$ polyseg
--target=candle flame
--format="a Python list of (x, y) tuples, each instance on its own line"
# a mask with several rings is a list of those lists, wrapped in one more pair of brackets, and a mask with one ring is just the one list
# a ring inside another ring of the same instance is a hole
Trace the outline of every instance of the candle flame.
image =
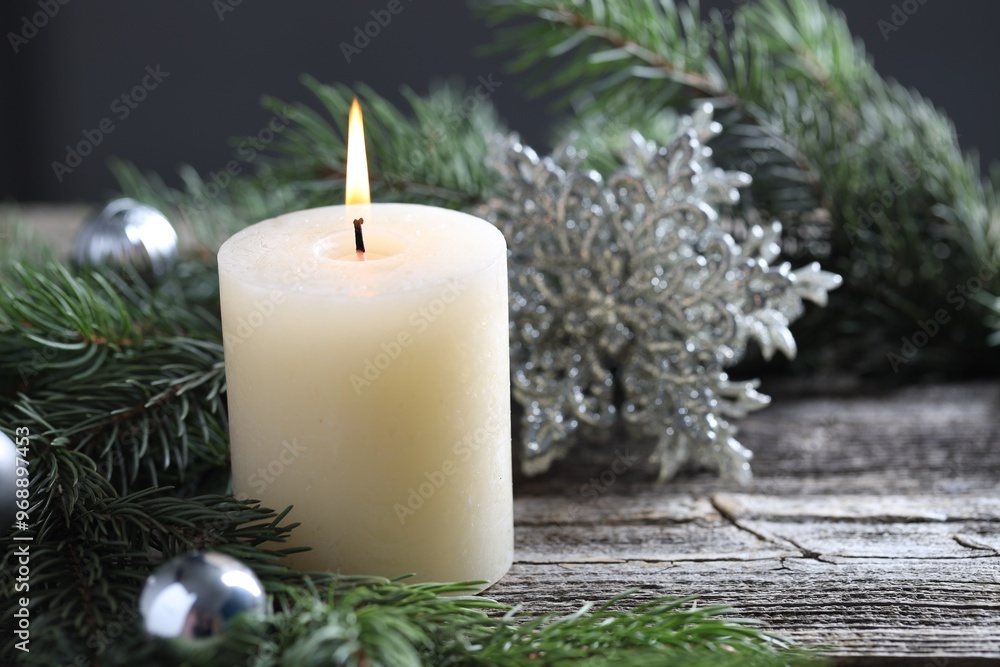
[(369, 178), (361, 107), (356, 97), (352, 103), (349, 116), (346, 169), (346, 205), (371, 203)]

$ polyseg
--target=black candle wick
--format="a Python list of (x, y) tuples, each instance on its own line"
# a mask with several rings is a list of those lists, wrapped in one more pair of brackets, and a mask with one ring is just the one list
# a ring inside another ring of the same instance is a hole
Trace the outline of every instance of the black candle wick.
[(364, 241), (362, 231), (363, 218), (358, 218), (353, 221), (355, 232), (356, 250), (359, 254), (360, 257), (365, 251)]

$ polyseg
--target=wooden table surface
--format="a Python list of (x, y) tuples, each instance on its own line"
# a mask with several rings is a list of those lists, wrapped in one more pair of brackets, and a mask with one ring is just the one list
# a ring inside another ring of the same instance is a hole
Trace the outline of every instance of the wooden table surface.
[[(771, 407), (741, 422), (741, 441), (755, 452), (755, 483), (742, 489), (704, 476), (688, 476), (660, 486), (646, 462), (650, 447), (607, 444), (580, 449), (543, 477), (518, 481), (515, 487), (516, 552), (513, 570), (487, 593), (533, 612), (571, 610), (584, 601), (601, 601), (625, 589), (637, 588), (636, 600), (665, 595), (698, 595), (702, 604), (729, 604), (742, 616), (763, 619), (768, 627), (802, 643), (830, 645), (837, 664), (909, 664), (936, 667), (1000, 663), (1000, 383), (908, 387), (881, 394), (809, 397), (789, 388)], [(616, 452), (635, 463), (620, 476), (613, 471)]]
[[(763, 619), (771, 629), (803, 643), (829, 646), (837, 664), (899, 664), (941, 667), (1000, 663), (1000, 383), (915, 386), (889, 392), (810, 395), (792, 385), (762, 387), (775, 396), (774, 405), (740, 422), (742, 442), (754, 451), (755, 483), (741, 488), (704, 475), (688, 475), (665, 484), (655, 483), (655, 471), (646, 462), (652, 446), (623, 440), (579, 447), (543, 477), (515, 479), (516, 552), (513, 570), (486, 594), (533, 612), (570, 611), (586, 601), (602, 601), (627, 589), (638, 589), (633, 599), (697, 595), (701, 604), (728, 604), (741, 616)], [(28, 207), (25, 215), (66, 253), (86, 207)]]

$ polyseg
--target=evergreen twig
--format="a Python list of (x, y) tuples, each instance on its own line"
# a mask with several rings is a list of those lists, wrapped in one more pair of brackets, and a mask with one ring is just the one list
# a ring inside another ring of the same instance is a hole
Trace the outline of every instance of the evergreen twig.
[[(716, 142), (716, 159), (723, 167), (750, 171), (755, 179), (747, 206), (781, 218), (790, 234), (819, 205), (833, 214), (832, 256), (819, 258), (846, 277), (846, 288), (832, 295), (828, 308), (808, 314), (796, 327), (824, 357), (805, 357), (812, 368), (822, 363), (884, 375), (893, 368), (917, 372), (988, 372), (1000, 369), (1000, 356), (985, 349), (988, 330), (984, 325), (983, 292), (969, 299), (960, 290), (982, 270), (989, 275), (987, 291), (998, 292), (997, 267), (1000, 215), (994, 186), (980, 177), (975, 158), (960, 151), (952, 123), (919, 95), (879, 76), (862, 46), (852, 36), (842, 15), (819, 0), (766, 0), (741, 5), (728, 17), (715, 10), (703, 21), (697, 1), (682, 5), (671, 0), (477, 0), (476, 4), (492, 20), (501, 24), (499, 49), (517, 52), (513, 68), (530, 71), (537, 77), (536, 92), (561, 89), (578, 114), (602, 122), (623, 118), (640, 125), (670, 109), (687, 109), (693, 100), (711, 101), (719, 110), (724, 132)], [(937, 309), (945, 309), (950, 321), (919, 355), (893, 364), (890, 357)]]

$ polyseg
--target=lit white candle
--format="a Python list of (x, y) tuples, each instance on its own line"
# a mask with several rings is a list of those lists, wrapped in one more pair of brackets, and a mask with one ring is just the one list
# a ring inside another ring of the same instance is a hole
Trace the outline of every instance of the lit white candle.
[[(494, 582), (510, 568), (513, 550), (506, 248), (502, 234), (490, 224), (463, 213), (427, 206), (366, 203), (366, 196), (350, 205), (300, 211), (256, 224), (232, 236), (218, 252), (229, 407), (234, 490), (279, 510), (294, 504), (289, 520), (303, 524), (293, 531), (291, 546), (308, 545), (314, 550), (293, 557), (293, 564), (302, 568), (392, 576), (413, 572), (419, 581), (479, 579)], [(363, 212), (365, 261), (358, 261), (353, 222)]]

